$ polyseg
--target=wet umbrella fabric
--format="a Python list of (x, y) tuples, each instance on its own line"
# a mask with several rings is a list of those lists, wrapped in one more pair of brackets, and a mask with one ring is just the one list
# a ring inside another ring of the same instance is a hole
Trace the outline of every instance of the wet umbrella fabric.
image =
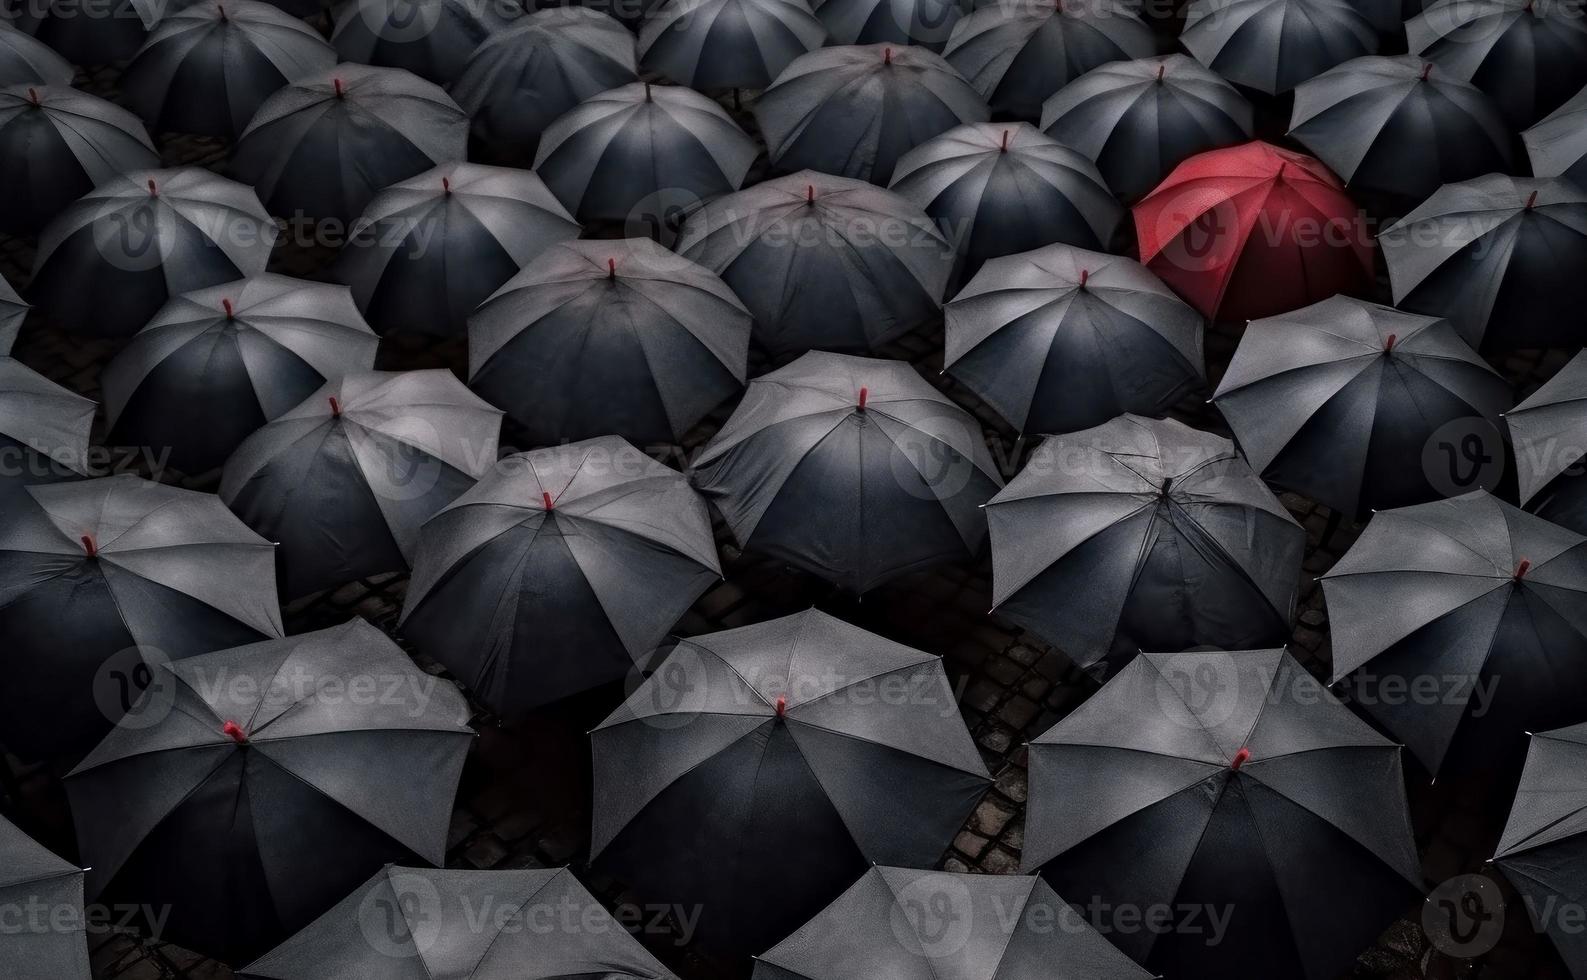
[(522, 11), (513, 0), (494, 0), (482, 3), (475, 0), (340, 0), (330, 41), (342, 61), (406, 70), (422, 78), (443, 85), (456, 78), (476, 48), (489, 37), (508, 26)]
[(448, 370), (440, 369), (408, 372), (358, 372), (332, 380), (305, 401), (248, 437), (226, 463), (218, 493), (247, 524), (280, 544), (283, 593), (290, 599), (380, 573), (407, 570), (423, 522), (469, 487), (495, 463), (501, 413), (468, 391)]
[(15, 15), (6, 18), (73, 64), (89, 66), (106, 65), (131, 58), (145, 41), (150, 28), (177, 0), (40, 0), (15, 5)]
[[(106, 904), (134, 903), (167, 912), (161, 937), (231, 964), (246, 963), (308, 924), (388, 862), (441, 863), (456, 787), (472, 738), (466, 702), (451, 684), (422, 673), (389, 638), (360, 618), (340, 626), (224, 650), (156, 667), (154, 680), (127, 718), (65, 780), (93, 895)], [(357, 695), (372, 680), (381, 688), (378, 696)]]
[[(13, 912), (0, 947), (0, 972), (10, 980), (89, 980), (91, 974), (83, 905), (83, 872), (38, 844), (0, 815), (0, 903)], [(43, 909), (42, 919), (29, 911)]]
[(1264, 976), (1328, 980), (1339, 975), (1420, 894), (1421, 874), (1402, 781), (1401, 748), (1376, 733), (1281, 649), (1231, 652), (1142, 653), (1080, 707), (1030, 744), (1030, 794), (1023, 864), (1081, 909), (1168, 908), (1220, 909), (1228, 917), (1218, 942), (1202, 928), (1114, 930), (1114, 943), (1158, 974), (1190, 980)]
[(255, 278), (196, 291), (173, 298), (108, 364), (102, 376), (109, 440), (113, 445), (150, 447), (181, 472), (200, 475), (220, 466), (248, 435), (313, 395), (328, 379), (373, 368), (378, 339), (359, 314), (346, 289), (267, 273)]
[(21, 84), (70, 85), (75, 75), (73, 65), (49, 47), (6, 21), (0, 21), (0, 86), (8, 87)]
[(341, 250), (330, 275), (351, 288), (355, 299), (380, 334), (411, 333), (446, 336), (465, 333), (468, 316), (489, 296), (550, 245), (578, 237), (580, 228), (534, 172), (453, 162), (386, 187), (372, 200), (349, 234), (360, 245)]
[(1530, 163), (1531, 172), (1538, 177), (1565, 177), (1579, 184), (1587, 184), (1587, 87), (1564, 104), (1521, 134)]
[(702, 91), (764, 89), (797, 57), (824, 45), (828, 31), (812, 12), (806, 0), (668, 0), (647, 17), (639, 38), (642, 64), (674, 81)]
[(1050, 438), (1037, 448), (1023, 470), (985, 507), (992, 545), (994, 611), (1052, 641), (1082, 668), (1105, 661), (1114, 669), (1144, 649), (1183, 649), (1204, 645), (1236, 650), (1284, 640), (1291, 632), (1306, 534), (1226, 439), (1175, 422), (1126, 415), (1089, 430)]
[(1441, 0), (1406, 22), (1405, 32), (1410, 51), (1491, 95), (1512, 127), (1519, 129), (1532, 125), (1559, 107), (1587, 83), (1587, 24), (1583, 23), (1579, 5), (1572, 3), (1534, 3), (1529, 0)]
[[(594, 768), (592, 860), (650, 898), (699, 909), (702, 942), (737, 951), (764, 950), (835, 899), (872, 863), (918, 866), (935, 862), (990, 783), (983, 762), (961, 721), (940, 658), (902, 646), (813, 610), (739, 629), (693, 637), (680, 643), (659, 670), (591, 734)], [(906, 696), (875, 697), (882, 689), (909, 692)]]
[(1441, 429), (1455, 423), (1484, 421), (1498, 433), (1501, 415), (1512, 400), (1511, 386), (1466, 344), (1449, 322), (1339, 296), (1288, 314), (1251, 322), (1212, 400), (1229, 424), (1246, 458), (1270, 483), (1302, 494), (1348, 516), (1429, 501), (1444, 495), (1427, 470), (1423, 454)]
[(811, 5), (830, 36), (829, 44), (844, 45), (890, 43), (896, 45), (911, 45), (940, 52), (956, 24), (974, 8), (971, 0), (815, 0)]
[(1587, 535), (1587, 466), (1582, 465), (1587, 456), (1587, 354), (1578, 354), (1532, 395), (1504, 415), (1513, 441), (1521, 504), (1528, 510), (1577, 533)]
[(1059, 245), (992, 260), (945, 308), (945, 369), (1021, 433), (1057, 433), (1089, 428), (1125, 413), (1160, 415), (1203, 381), (1203, 319), (1140, 264), (1125, 258)]
[(695, 485), (715, 503), (741, 547), (767, 554), (806, 570), (851, 593), (861, 594), (891, 579), (939, 563), (972, 559), (985, 541), (986, 527), (980, 508), (1002, 484), (976, 420), (925, 381), (907, 363), (811, 351), (783, 368), (753, 380), (739, 406), (695, 462)]
[(10, 356), (0, 356), (0, 457), (7, 464), (0, 476), (0, 512), (14, 513), (13, 508), (31, 506), (23, 490), (26, 486), (70, 480), (88, 475), (90, 434), (96, 409), (96, 403), (46, 379)]
[(419, 649), (441, 662), (498, 715), (517, 719), (538, 706), (633, 675), (636, 664), (658, 646), (691, 605), (721, 575), (707, 506), (682, 474), (649, 458), (622, 438), (609, 436), (506, 457), (476, 485), (429, 520), (422, 529), (401, 627)]
[(31, 307), (21, 298), (4, 278), (0, 276), (0, 357), (9, 355)]
[(1205, 66), (1234, 83), (1269, 94), (1285, 93), (1308, 79), (1353, 58), (1376, 53), (1380, 35), (1366, 12), (1351, 0), (1193, 0), (1186, 8), (1185, 24), (1179, 43)]

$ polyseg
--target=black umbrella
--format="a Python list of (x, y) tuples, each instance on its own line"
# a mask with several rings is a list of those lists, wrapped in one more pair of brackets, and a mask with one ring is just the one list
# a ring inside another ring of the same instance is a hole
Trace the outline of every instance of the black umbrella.
[(1540, 177), (1564, 176), (1580, 184), (1587, 184), (1587, 87), (1521, 134), (1533, 174)]
[(763, 94), (753, 109), (774, 167), (782, 171), (813, 170), (887, 185), (899, 157), (930, 138), (965, 123), (987, 121), (990, 112), (979, 94), (942, 57), (923, 48), (876, 45), (824, 48), (796, 58)]
[(73, 66), (48, 46), (13, 26), (8, 20), (0, 19), (0, 86), (24, 84), (70, 85), (76, 73)]
[(339, 626), (156, 666), (150, 687), (129, 714), (65, 780), (92, 894), (102, 903), (160, 910), (160, 938), (237, 965), (247, 962), (308, 924), (389, 861), (441, 863), (459, 775), (473, 738), (466, 702), (450, 683), (421, 672), (389, 638), (360, 618)]
[(94, 402), (46, 379), (10, 356), (0, 356), (0, 512), (15, 513), (14, 508), (30, 506), (22, 488), (35, 484), (59, 482), (89, 475), (89, 442), (96, 406)]
[(332, 380), (302, 403), (249, 436), (226, 463), (218, 493), (245, 522), (280, 545), (283, 593), (295, 598), (374, 574), (407, 569), (423, 522), (469, 487), (495, 463), (501, 413), (467, 390), (449, 370), (437, 369), (406, 372), (354, 372)]
[(131, 58), (146, 39), (149, 29), (177, 0), (28, 0), (8, 6), (6, 18), (72, 63), (87, 66), (106, 65)]
[(1587, 534), (1587, 414), (1587, 354), (1578, 354), (1531, 396), (1510, 410), (1505, 417), (1514, 445), (1521, 504), (1534, 513), (1580, 534)]
[(336, 54), (315, 29), (276, 6), (256, 0), (198, 0), (181, 6), (159, 21), (119, 82), (129, 104), (156, 129), (235, 139), (242, 132), (267, 98), (285, 85), (332, 68), (337, 62)]
[(1235, 650), (1284, 640), (1291, 632), (1306, 534), (1226, 439), (1171, 421), (1125, 415), (1095, 428), (1043, 441), (1017, 477), (985, 507), (992, 542), (994, 610), (1052, 642), (1083, 668), (1105, 661), (1112, 670), (1144, 649), (1184, 649), (1205, 644)]
[(719, 274), (754, 316), (756, 343), (776, 355), (812, 350), (870, 350), (935, 321), (957, 254), (925, 213), (898, 195), (864, 182), (807, 171), (759, 184), (706, 205), (686, 219), (678, 237), (677, 252)]
[(739, 391), (746, 376), (752, 318), (725, 283), (712, 272), (645, 239), (564, 242), (549, 248), (491, 297), (469, 320), (470, 385), (524, 426), (534, 444), (551, 444), (612, 433), (645, 445), (675, 443), (712, 409)]
[(1533, 124), (1559, 107), (1587, 83), (1587, 24), (1583, 24), (1581, 5), (1569, 2), (1534, 2), (1530, 0), (1440, 0), (1404, 24), (1410, 52), (1429, 60), (1491, 95), (1513, 127), (1519, 129)]
[(720, 573), (708, 508), (683, 475), (655, 461), (619, 437), (609, 436), (506, 457), (475, 486), (430, 519), (423, 527), (403, 611), (402, 629), (420, 650), (443, 664), (497, 714), (514, 719), (558, 699), (630, 676)]
[(344, 0), (337, 7), (332, 42), (342, 61), (408, 70), (430, 81), (445, 84), (456, 78), (476, 48), (486, 39), (524, 13), (516, 0)]
[(1352, 58), (1377, 52), (1380, 33), (1355, 0), (1192, 0), (1185, 9), (1186, 20), (1179, 43), (1201, 63), (1231, 81), (1268, 94), (1286, 93), (1302, 82)]
[(1002, 484), (976, 419), (926, 382), (908, 363), (812, 351), (782, 368), (752, 381), (741, 403), (696, 460), (695, 483), (716, 504), (741, 547), (768, 554), (809, 571), (852, 593), (863, 593), (893, 578), (942, 562), (973, 559), (985, 541), (986, 525), (980, 508)]
[(0, 906), (7, 910), (7, 919), (0, 945), (0, 972), (9, 980), (89, 980), (91, 973), (86, 932), (83, 892), (84, 872), (38, 844), (0, 815)]
[(740, 951), (765, 949), (834, 900), (871, 864), (934, 865), (990, 783), (980, 756), (961, 719), (939, 657), (911, 649), (812, 610), (765, 623), (684, 640), (628, 701), (591, 733), (594, 770), (592, 858), (653, 899), (700, 910), (700, 934), (709, 944)]
[(30, 297), (70, 330), (97, 336), (130, 336), (174, 295), (263, 273), (279, 231), (251, 188), (194, 166), (180, 169), (135, 171), (104, 181), (66, 209), (40, 233)]
[(172, 299), (107, 365), (102, 376), (109, 440), (111, 445), (151, 447), (180, 472), (199, 475), (220, 466), (248, 435), (313, 395), (327, 380), (373, 368), (378, 339), (363, 320), (346, 289), (267, 273), (259, 277), (191, 292)]
[(1203, 319), (1146, 269), (1131, 259), (1058, 245), (993, 260), (945, 307), (945, 369), (1021, 433), (1057, 433), (1089, 428), (1125, 413), (1160, 415), (1203, 381)]
[(0, 276), (0, 356), (9, 355), (31, 307), (21, 298), (4, 278)]
[(380, 333), (459, 334), (466, 330), (468, 316), (489, 296), (550, 245), (578, 237), (580, 227), (533, 172), (451, 162), (389, 186), (372, 200), (350, 233), (350, 244), (342, 249), (330, 275), (351, 287), (356, 302)]
[(811, 11), (806, 0), (667, 0), (646, 18), (638, 42), (644, 66), (679, 83), (704, 91), (765, 89), (796, 57), (821, 47), (827, 38), (827, 30)]
[(14, 508), (0, 527), (0, 637), (9, 681), (0, 691), (0, 743), (24, 759), (80, 758), (131, 705), (153, 664), (283, 634), (276, 594), (274, 548), (234, 518), (215, 496), (152, 483), (129, 475), (111, 477), (27, 488), (37, 506)]
[(975, 5), (973, 0), (815, 0), (811, 5), (830, 36), (830, 43), (837, 45), (888, 43), (896, 45), (913, 45), (940, 52), (958, 22), (972, 11)]
[(465, 159), (469, 124), (467, 116), (441, 88), (406, 71), (344, 64), (293, 83), (267, 98), (237, 143), (233, 167), (241, 178), (254, 184), (274, 214), (295, 218), (354, 220), (380, 189), (448, 161)]
[(1250, 322), (1213, 399), (1253, 467), (1274, 485), (1298, 492), (1347, 516), (1363, 516), (1370, 511), (1424, 502), (1443, 496), (1439, 469), (1429, 465), (1427, 455), (1437, 453), (1434, 437), (1451, 425), (1484, 426), (1497, 434), (1501, 415), (1512, 400), (1511, 386), (1467, 345), (1448, 321), (1407, 313), (1340, 295), (1294, 312)]
[[(1232, 652), (1142, 653), (1100, 691), (1029, 745), (1030, 789), (1022, 867), (1041, 875), (1136, 960), (1167, 977), (1201, 980), (1248, 977), (1330, 980), (1348, 972), (1352, 962), (1421, 892), (1421, 874), (1402, 781), (1401, 748), (1374, 732), (1281, 649)], [(1147, 909), (1169, 910), (1161, 928), (1142, 928), (1123, 917)]]

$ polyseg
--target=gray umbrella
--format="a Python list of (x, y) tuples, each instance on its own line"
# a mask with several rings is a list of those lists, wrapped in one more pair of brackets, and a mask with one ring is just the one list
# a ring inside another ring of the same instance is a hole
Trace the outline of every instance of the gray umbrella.
[(809, 169), (887, 185), (899, 157), (930, 138), (965, 123), (987, 121), (990, 112), (981, 97), (942, 57), (922, 48), (875, 45), (826, 48), (799, 57), (783, 71), (755, 105), (755, 117), (766, 140), (772, 165), (785, 172)]
[(526, 264), (554, 243), (577, 238), (581, 229), (534, 172), (450, 162), (387, 187), (372, 200), (352, 230), (330, 275), (351, 287), (355, 299), (380, 334), (407, 333), (454, 335), (466, 332), (468, 315)]
[(143, 43), (151, 26), (178, 0), (30, 0), (8, 5), (5, 19), (21, 28), (74, 64), (89, 66), (107, 65), (131, 58)]
[(897, 45), (915, 45), (940, 52), (957, 23), (974, 8), (971, 0), (815, 0), (812, 6), (829, 33), (833, 45), (891, 43)]
[(1274, 485), (1297, 492), (1348, 516), (1436, 499), (1442, 486), (1426, 457), (1440, 431), (1453, 424), (1486, 425), (1499, 432), (1500, 416), (1512, 400), (1511, 386), (1467, 345), (1449, 322), (1337, 295), (1297, 311), (1251, 322), (1213, 398), (1252, 466)]
[(251, 188), (196, 166), (176, 169), (135, 171), (104, 181), (61, 213), (40, 233), (29, 297), (69, 329), (97, 336), (131, 336), (174, 295), (263, 273), (279, 231)]
[(1564, 176), (1581, 184), (1587, 184), (1587, 88), (1583, 88), (1575, 96), (1521, 134), (1533, 174), (1540, 177)]
[(9, 356), (0, 356), (0, 509), (9, 514), (27, 502), (21, 488), (31, 485), (64, 481), (89, 474), (89, 442), (96, 406), (94, 402), (54, 383)]
[(613, 433), (645, 445), (676, 443), (705, 414), (741, 389), (746, 375), (752, 318), (725, 283), (712, 272), (645, 239), (564, 242), (548, 249), (494, 294), (469, 320), (470, 385), (525, 427), (533, 443), (543, 445)]
[(70, 85), (76, 71), (71, 64), (46, 45), (13, 26), (8, 20), (0, 19), (0, 86), (23, 84)]
[(976, 420), (925, 381), (906, 363), (813, 351), (751, 383), (740, 405), (696, 460), (695, 484), (716, 504), (740, 546), (779, 558), (859, 595), (895, 577), (932, 565), (975, 557), (985, 541), (986, 525), (980, 507), (1003, 485)]
[(1235, 650), (1283, 640), (1289, 635), (1298, 593), (1305, 532), (1226, 439), (1170, 421), (1125, 415), (1090, 430), (1049, 438), (1033, 453), (1022, 472), (985, 507), (992, 542), (994, 610), (1052, 642), (1083, 668), (1106, 660), (1113, 670), (1143, 649), (1185, 649), (1204, 644)]
[(4, 278), (0, 276), (0, 356), (9, 355), (31, 308), (15, 291)]
[(1203, 319), (1139, 263), (1129, 259), (1055, 244), (1038, 250), (993, 260), (945, 307), (946, 333), (945, 368), (1021, 433), (1057, 433), (1089, 428), (1124, 413), (1160, 415), (1203, 381)]
[(444, 162), (465, 159), (469, 126), (468, 117), (441, 88), (403, 70), (343, 64), (293, 83), (265, 100), (238, 141), (233, 166), (240, 177), (254, 184), (274, 214), (295, 218), (354, 220), (380, 189)]
[(246, 439), (226, 464), (218, 493), (245, 522), (280, 544), (283, 594), (294, 598), (374, 574), (409, 568), (422, 523), (468, 488), (495, 463), (501, 414), (467, 390), (449, 370), (351, 373), (332, 380), (298, 406), (275, 419)]
[(686, 219), (676, 246), (680, 254), (719, 274), (754, 316), (756, 343), (776, 355), (817, 349), (870, 350), (934, 321), (957, 254), (926, 214), (898, 195), (863, 182), (808, 171), (764, 182), (706, 205)]
[(1207, 67), (1231, 81), (1268, 94), (1286, 93), (1302, 82), (1352, 58), (1377, 52), (1380, 36), (1372, 21), (1353, 0), (1190, 0), (1180, 44)]
[(1580, 534), (1587, 534), (1587, 425), (1587, 354), (1579, 353), (1532, 395), (1504, 415), (1514, 444), (1521, 504), (1534, 513)]
[(102, 376), (108, 433), (111, 445), (151, 447), (177, 470), (200, 475), (220, 466), (248, 435), (315, 393), (327, 380), (373, 368), (378, 339), (363, 320), (346, 289), (267, 273), (255, 278), (186, 293), (171, 300), (107, 365)]
[(235, 139), (244, 129), (268, 96), (289, 83), (332, 68), (337, 62), (336, 54), (315, 29), (272, 4), (251, 0), (199, 0), (187, 3), (160, 20), (119, 81), (129, 104), (156, 129)]
[(806, 0), (668, 0), (648, 16), (640, 32), (639, 45), (644, 66), (682, 84), (704, 91), (765, 89), (797, 57), (822, 46), (828, 36), (825, 26), (813, 15)]
[(420, 650), (443, 664), (498, 715), (515, 719), (540, 706), (635, 674), (635, 664), (652, 652), (700, 595), (721, 576), (708, 508), (683, 475), (653, 460), (619, 437), (608, 436), (506, 457), (475, 486), (430, 519), (423, 528), (403, 609), (402, 630)]
[(0, 951), (0, 972), (9, 980), (89, 980), (91, 974), (86, 933), (83, 890), (84, 872), (38, 844), (0, 815), (0, 904), (10, 912)]
[(1410, 52), (1437, 63), (1441, 68), (1492, 95), (1510, 125), (1517, 129), (1529, 126), (1561, 106), (1587, 82), (1587, 24), (1583, 23), (1581, 5), (1573, 2), (1535, 2), (1531, 0), (1440, 0), (1404, 24)]
[(37, 232), (81, 196), (121, 173), (160, 167), (160, 157), (138, 117), (112, 103), (67, 86), (23, 85), (0, 89), (0, 181), (8, 190), (0, 202), (0, 229), (18, 233)]
[(473, 52), (483, 41), (524, 14), (516, 0), (342, 0), (336, 10), (332, 42), (342, 61), (404, 69), (426, 79), (443, 85), (457, 77)]

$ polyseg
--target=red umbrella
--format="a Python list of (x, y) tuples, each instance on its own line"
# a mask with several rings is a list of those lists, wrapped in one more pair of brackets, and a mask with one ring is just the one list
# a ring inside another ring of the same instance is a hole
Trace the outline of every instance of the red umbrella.
[(1295, 310), (1339, 293), (1361, 295), (1370, 288), (1374, 276), (1373, 243), (1341, 181), (1316, 159), (1258, 141), (1199, 154), (1178, 165), (1157, 188), (1133, 209), (1141, 260), (1181, 296), (1209, 318), (1241, 321)]

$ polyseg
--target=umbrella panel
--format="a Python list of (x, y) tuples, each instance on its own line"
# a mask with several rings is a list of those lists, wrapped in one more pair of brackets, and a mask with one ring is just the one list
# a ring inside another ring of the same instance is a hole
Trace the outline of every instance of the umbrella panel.
[(1549, 483), (1528, 506), (1529, 510), (1543, 518), (1577, 533), (1587, 535), (1587, 468), (1578, 463)]

